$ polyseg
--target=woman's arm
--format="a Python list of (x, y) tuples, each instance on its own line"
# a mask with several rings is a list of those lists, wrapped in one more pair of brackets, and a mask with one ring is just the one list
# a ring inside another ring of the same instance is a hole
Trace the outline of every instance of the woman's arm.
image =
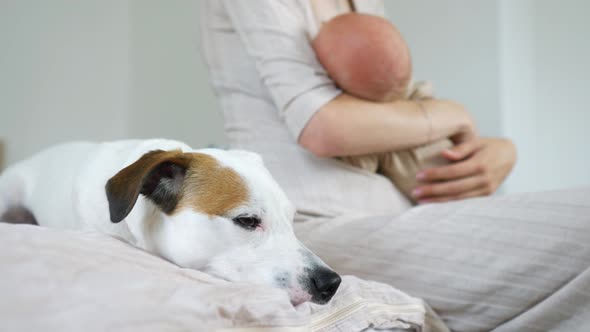
[(299, 137), (299, 144), (317, 156), (326, 157), (363, 154), (398, 150), (422, 144), (446, 137), (454, 137), (455, 141), (460, 142), (475, 136), (475, 127), (472, 119), (463, 106), (455, 102), (447, 100), (430, 100), (421, 102), (424, 107), (424, 112), (416, 101), (403, 100), (387, 103), (378, 103), (362, 100), (344, 93), (323, 106), (309, 121)]
[(298, 2), (285, 0), (229, 1), (220, 1), (234, 29), (249, 55), (255, 59), (260, 80), (267, 88), (285, 125), (302, 146), (319, 156), (353, 155), (395, 150), (423, 143), (444, 137), (454, 136), (458, 142), (461, 136), (469, 137), (475, 132), (473, 122), (461, 105), (450, 101), (435, 100), (422, 103), (428, 112), (428, 119), (415, 102), (403, 101), (382, 104), (358, 99), (343, 93), (334, 84), (317, 59), (309, 42), (304, 12)]

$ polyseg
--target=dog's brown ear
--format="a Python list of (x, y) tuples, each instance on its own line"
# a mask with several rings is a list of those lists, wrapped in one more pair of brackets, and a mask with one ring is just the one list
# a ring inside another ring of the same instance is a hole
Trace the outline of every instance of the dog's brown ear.
[(179, 200), (186, 170), (190, 164), (191, 158), (179, 150), (171, 151), (154, 150), (143, 155), (140, 159), (120, 171), (108, 181), (105, 187), (110, 211), (110, 218), (113, 223), (117, 223), (121, 221), (130, 213), (136, 202), (140, 193), (159, 206), (164, 213), (172, 212)]

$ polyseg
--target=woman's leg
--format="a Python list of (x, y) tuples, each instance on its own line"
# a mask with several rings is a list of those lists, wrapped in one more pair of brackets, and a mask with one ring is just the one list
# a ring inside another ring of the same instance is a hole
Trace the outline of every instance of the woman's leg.
[(296, 223), (295, 229), (300, 239), (337, 271), (387, 283), (414, 296), (423, 297), (454, 331), (590, 331), (590, 188), (568, 191), (511, 195), (418, 207), (396, 218), (384, 216), (360, 219), (339, 218), (330, 220), (317, 219)]

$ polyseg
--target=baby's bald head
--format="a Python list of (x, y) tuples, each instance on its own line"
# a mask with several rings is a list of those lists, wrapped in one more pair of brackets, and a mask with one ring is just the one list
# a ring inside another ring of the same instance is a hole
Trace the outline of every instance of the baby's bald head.
[(312, 44), (317, 57), (328, 73), (343, 90), (357, 97), (375, 101), (389, 101), (404, 97), (406, 90), (411, 78), (412, 66), (408, 47), (397, 28), (385, 19), (377, 16), (353, 13), (338, 16), (325, 23)]

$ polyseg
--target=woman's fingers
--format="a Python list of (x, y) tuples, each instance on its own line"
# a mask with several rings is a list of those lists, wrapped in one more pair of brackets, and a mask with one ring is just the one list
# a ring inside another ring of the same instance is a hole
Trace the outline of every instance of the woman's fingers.
[(423, 199), (449, 197), (454, 197), (476, 190), (484, 190), (487, 186), (487, 182), (484, 176), (480, 175), (476, 175), (467, 177), (449, 181), (428, 184), (417, 187), (412, 193), (415, 199), (419, 201)]
[(485, 166), (477, 158), (470, 158), (463, 161), (456, 162), (451, 164), (434, 168), (424, 170), (418, 173), (416, 177), (419, 180), (423, 182), (427, 182), (458, 179), (481, 173), (485, 170)]
[(451, 161), (457, 161), (462, 160), (468, 157), (479, 150), (483, 144), (480, 139), (472, 139), (459, 144), (458, 144), (451, 148), (446, 150), (442, 151), (442, 155), (446, 158)]
[(510, 171), (515, 162), (515, 149), (510, 141), (495, 139), (480, 139), (482, 145), (478, 147), (474, 145), (463, 147), (462, 153), (467, 153), (467, 157), (448, 165), (425, 170), (419, 173), (417, 177), (423, 184), (415, 189), (414, 196), (419, 203), (449, 201), (492, 194), (502, 182)]

